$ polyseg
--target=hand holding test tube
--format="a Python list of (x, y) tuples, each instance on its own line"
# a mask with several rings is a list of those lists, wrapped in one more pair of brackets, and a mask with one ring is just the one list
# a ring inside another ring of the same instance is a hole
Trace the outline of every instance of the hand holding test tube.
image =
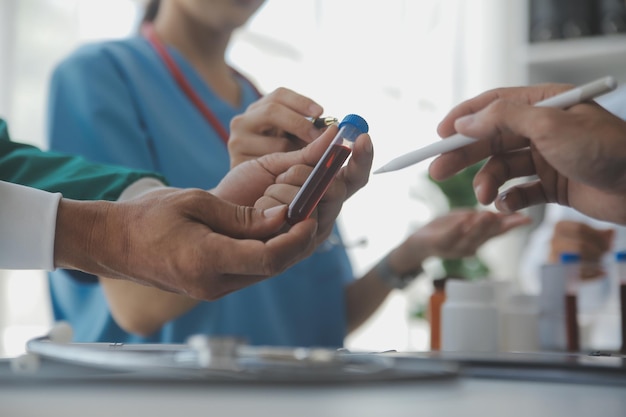
[(361, 117), (354, 114), (350, 114), (345, 117), (339, 125), (339, 131), (289, 206), (287, 217), (287, 222), (292, 225), (309, 217), (321, 199), (345, 161), (351, 153), (354, 142), (359, 135), (368, 132), (368, 126), (366, 121)]

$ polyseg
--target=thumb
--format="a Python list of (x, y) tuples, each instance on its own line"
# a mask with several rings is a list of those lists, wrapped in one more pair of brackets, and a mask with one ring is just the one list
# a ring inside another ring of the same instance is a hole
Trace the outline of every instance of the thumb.
[(188, 211), (198, 220), (217, 233), (236, 238), (244, 238), (259, 239), (268, 238), (276, 234), (285, 224), (287, 205), (280, 205), (263, 210), (252, 207), (238, 205), (226, 201), (206, 192), (201, 199), (188, 201)]
[(321, 158), (337, 133), (338, 129), (337, 125), (331, 125), (323, 132), (321, 136), (316, 139), (303, 148), (292, 152), (279, 152), (266, 155), (256, 160), (275, 176), (277, 176), (285, 172), (292, 166), (302, 164), (314, 167)]

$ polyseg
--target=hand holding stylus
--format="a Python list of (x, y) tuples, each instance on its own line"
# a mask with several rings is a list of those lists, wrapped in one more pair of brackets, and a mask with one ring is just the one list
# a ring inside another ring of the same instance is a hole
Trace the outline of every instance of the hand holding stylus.
[[(457, 133), (449, 137), (442, 141), (436, 142), (396, 158), (374, 172), (374, 174), (396, 171), (402, 169), (443, 153), (449, 152), (470, 144), (476, 141), (476, 139), (468, 136)], [(609, 76), (569, 90), (536, 103), (535, 106), (540, 107), (551, 107), (563, 109), (592, 99), (615, 89), (617, 85), (616, 79)]]
[[(499, 211), (514, 211), (533, 205), (553, 202), (570, 206), (593, 217), (626, 225), (626, 122), (591, 101), (573, 106), (566, 110), (531, 105), (547, 97), (571, 90), (571, 86), (560, 84), (546, 84), (522, 88), (505, 88), (489, 91), (459, 105), (446, 116), (438, 128), (438, 133), (445, 138), (455, 133), (478, 139), (474, 143), (446, 153), (435, 159), (430, 166), (430, 173), (435, 180), (442, 180), (477, 162), (489, 158), (474, 179), (474, 188), (480, 204), (488, 204), (494, 201)], [(532, 177), (525, 183), (516, 185), (501, 193), (499, 188), (511, 179)]]

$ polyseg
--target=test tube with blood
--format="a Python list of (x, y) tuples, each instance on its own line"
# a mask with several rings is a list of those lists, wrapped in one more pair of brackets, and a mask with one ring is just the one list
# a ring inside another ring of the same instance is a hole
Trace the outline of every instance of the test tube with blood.
[(351, 113), (345, 117), (339, 125), (339, 131), (289, 206), (287, 216), (287, 222), (292, 225), (297, 223), (309, 217), (321, 199), (335, 177), (351, 153), (355, 140), (360, 134), (369, 132), (367, 122), (361, 117)]

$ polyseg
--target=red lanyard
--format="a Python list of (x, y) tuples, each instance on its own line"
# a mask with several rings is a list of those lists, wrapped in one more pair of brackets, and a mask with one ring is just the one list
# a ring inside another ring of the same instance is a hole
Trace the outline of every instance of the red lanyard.
[[(212, 110), (208, 107), (196, 93), (187, 80), (164, 44), (159, 38), (156, 32), (151, 24), (147, 24), (142, 27), (143, 34), (158, 54), (170, 72), (179, 87), (216, 132), (225, 144), (228, 142), (229, 134), (227, 130), (219, 120)], [(234, 72), (250, 84), (259, 97), (262, 97), (257, 88), (247, 79), (233, 69)]]

